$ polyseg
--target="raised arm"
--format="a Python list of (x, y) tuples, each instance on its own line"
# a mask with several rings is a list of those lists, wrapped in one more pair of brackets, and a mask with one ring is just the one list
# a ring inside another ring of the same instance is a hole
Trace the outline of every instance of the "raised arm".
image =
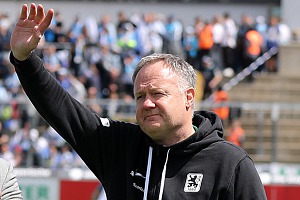
[(27, 4), (23, 4), (19, 18), (13, 31), (10, 42), (12, 52), (15, 58), (21, 61), (25, 60), (30, 55), (31, 51), (36, 48), (42, 36), (50, 24), (54, 14), (54, 9), (49, 9), (46, 15), (43, 6), (39, 4), (37, 7), (33, 2), (30, 6), (30, 10), (28, 14), (28, 8)]

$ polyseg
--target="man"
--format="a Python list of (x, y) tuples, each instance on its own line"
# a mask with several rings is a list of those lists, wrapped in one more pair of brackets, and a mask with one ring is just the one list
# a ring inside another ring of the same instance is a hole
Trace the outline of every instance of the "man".
[(23, 199), (21, 193), (21, 191), (18, 184), (16, 176), (13, 171), (13, 166), (7, 161), (1, 158), (0, 159), (0, 199), (3, 200), (21, 200)]
[(137, 109), (136, 114), (137, 124), (122, 122), (100, 117), (93, 113), (70, 96), (45, 69), (41, 60), (33, 52), (44, 32), (49, 25), (54, 13), (51, 8), (45, 15), (42, 5), (31, 4), (29, 15), (27, 14), (28, 8), (26, 4), (22, 8), (21, 15), (11, 36), (11, 62), (15, 65), (17, 73), (24, 89), (32, 102), (39, 112), (57, 132), (61, 134), (81, 157), (90, 169), (99, 179), (105, 189), (108, 199), (146, 199), (172, 199), (266, 199), (265, 192), (253, 162), (242, 149), (227, 142), (222, 139), (223, 131), (221, 121), (214, 113), (203, 111), (193, 114), (196, 76), (193, 67), (188, 64), (180, 58), (167, 54), (155, 54), (144, 58), (139, 62), (133, 75), (134, 91)]

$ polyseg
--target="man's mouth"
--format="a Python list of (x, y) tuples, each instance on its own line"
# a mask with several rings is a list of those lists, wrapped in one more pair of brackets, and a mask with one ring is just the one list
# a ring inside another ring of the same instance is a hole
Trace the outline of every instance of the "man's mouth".
[(160, 115), (158, 114), (153, 114), (145, 116), (145, 118), (143, 119), (148, 120), (154, 118)]

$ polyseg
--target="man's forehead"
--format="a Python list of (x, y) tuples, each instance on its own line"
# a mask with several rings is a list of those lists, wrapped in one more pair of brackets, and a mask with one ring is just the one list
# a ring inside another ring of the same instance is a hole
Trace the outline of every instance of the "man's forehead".
[(177, 86), (178, 81), (175, 77), (171, 75), (172, 76), (166, 76), (165, 78), (160, 76), (154, 76), (150, 79), (138, 82), (137, 81), (134, 85), (134, 88), (135, 92), (140, 92), (144, 90), (157, 90), (161, 89), (163, 90), (167, 90), (176, 85)]
[(140, 81), (147, 81), (148, 78), (151, 82), (151, 80), (160, 79), (166, 79), (166, 81), (169, 77), (173, 77), (175, 74), (173, 70), (169, 67), (168, 67), (161, 63), (156, 63), (143, 67), (139, 73), (138, 72), (137, 78)]
[(166, 83), (165, 79), (162, 79), (158, 77), (157, 78), (153, 77), (153, 78), (146, 80), (138, 82), (137, 81), (135, 85), (137, 89), (149, 88), (148, 89), (158, 88), (165, 83)]
[(160, 86), (158, 85), (174, 82), (172, 81), (177, 80), (176, 75), (172, 69), (164, 64), (162, 61), (161, 61), (143, 67), (139, 72), (137, 75), (134, 85), (136, 86), (134, 87), (139, 87), (143, 86), (144, 87), (146, 86), (151, 88), (158, 87)]

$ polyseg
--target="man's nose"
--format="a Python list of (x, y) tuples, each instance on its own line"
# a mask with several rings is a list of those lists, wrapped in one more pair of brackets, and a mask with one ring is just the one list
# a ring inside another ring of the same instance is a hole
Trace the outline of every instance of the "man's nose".
[(150, 108), (151, 108), (155, 107), (155, 103), (149, 98), (146, 98), (143, 104), (143, 106), (145, 109)]

